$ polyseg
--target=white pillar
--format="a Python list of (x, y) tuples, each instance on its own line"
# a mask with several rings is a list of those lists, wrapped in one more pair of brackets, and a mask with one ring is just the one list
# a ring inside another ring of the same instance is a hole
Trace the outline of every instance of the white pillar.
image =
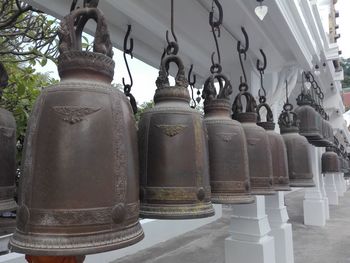
[(276, 263), (294, 263), (293, 237), (292, 236), (292, 224), (288, 223), (288, 219), (289, 219), (286, 207), (284, 204), (284, 192), (279, 191), (276, 195), (266, 196), (266, 211), (271, 229), (270, 235), (274, 237), (275, 241), (275, 253)]
[(337, 190), (335, 182), (335, 177), (334, 173), (328, 173), (326, 174), (325, 175), (325, 188), (326, 192), (329, 202), (330, 205), (338, 205), (339, 203), (338, 193)]
[(243, 205), (233, 205), (233, 214), (231, 217), (230, 234), (232, 235), (225, 240), (225, 263), (276, 263), (275, 258), (274, 238), (269, 235), (270, 229), (268, 218), (265, 212), (265, 196), (256, 196), (255, 203)]
[(342, 173), (341, 180), (344, 194), (347, 190), (347, 188), (346, 181), (344, 177), (344, 173)]
[(321, 157), (318, 149), (310, 144), (310, 150), (312, 165), (313, 170), (315, 187), (309, 188), (305, 191), (304, 202), (303, 200), (304, 220), (304, 224), (306, 225), (321, 226), (325, 226), (326, 222), (326, 216), (325, 201), (320, 190), (320, 185), (319, 174), (321, 174), (320, 165)]
[(317, 148), (319, 155), (319, 173), (320, 189), (322, 196), (322, 197), (324, 200), (325, 211), (326, 215), (326, 219), (328, 220), (330, 219), (329, 206), (329, 201), (326, 193), (324, 180), (324, 176), (322, 173), (322, 155), (325, 151), (325, 149), (323, 148)]
[(344, 189), (342, 180), (343, 174), (344, 173), (336, 173), (335, 176), (336, 190), (337, 188), (338, 196), (340, 197), (344, 196)]

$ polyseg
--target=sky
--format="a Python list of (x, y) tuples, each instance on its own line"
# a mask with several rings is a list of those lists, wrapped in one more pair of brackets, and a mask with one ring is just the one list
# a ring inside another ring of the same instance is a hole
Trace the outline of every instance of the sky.
[[(155, 81), (158, 75), (158, 70), (135, 58), (131, 60), (129, 56), (128, 57), (129, 64), (133, 77), (134, 84), (131, 92), (135, 97), (138, 104), (152, 100), (156, 88)], [(337, 18), (337, 24), (339, 24), (339, 29), (336, 31), (341, 34), (341, 37), (338, 41), (339, 47), (342, 51), (342, 55), (345, 59), (350, 57), (350, 32), (349, 28), (350, 24), (350, 0), (338, 0), (336, 7), (340, 14), (339, 18)], [(123, 58), (123, 54), (120, 50), (114, 49), (114, 56), (113, 58), (116, 64), (113, 83), (122, 83), (122, 78), (125, 77), (127, 83), (129, 83), (129, 79)], [(37, 66), (37, 70), (43, 72), (50, 72), (52, 77), (59, 79), (57, 72), (56, 66), (53, 62), (49, 62), (43, 69)], [(161, 50), (160, 55), (161, 57)]]

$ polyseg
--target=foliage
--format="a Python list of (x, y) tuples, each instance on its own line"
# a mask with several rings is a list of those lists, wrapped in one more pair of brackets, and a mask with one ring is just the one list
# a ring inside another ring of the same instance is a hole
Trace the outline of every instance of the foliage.
[(344, 76), (344, 80), (342, 82), (342, 88), (350, 88), (350, 58), (346, 58), (348, 59), (342, 59), (341, 64), (342, 68), (343, 66)]
[(4, 65), (9, 76), (9, 86), (3, 90), (3, 95), (0, 101), (0, 107), (4, 108), (13, 113), (16, 120), (17, 128), (18, 156), (19, 162), (22, 151), (22, 147), (26, 130), (28, 119), (35, 101), (42, 88), (58, 81), (52, 79), (47, 75), (39, 73), (35, 73), (35, 70), (31, 66), (15, 63), (6, 63)]
[(141, 105), (138, 105), (138, 110), (136, 114), (135, 113), (135, 118), (137, 122), (139, 121), (142, 114), (144, 112), (148, 109), (152, 108), (154, 105), (154, 103), (152, 99), (151, 101), (142, 103)]
[(58, 21), (44, 14), (40, 11), (25, 3), (19, 0), (2, 0), (0, 3), (0, 62), (20, 62), (29, 61), (33, 66), (37, 61), (43, 66), (45, 65), (48, 59), (55, 61), (58, 54), (57, 47), (58, 39), (57, 37)]

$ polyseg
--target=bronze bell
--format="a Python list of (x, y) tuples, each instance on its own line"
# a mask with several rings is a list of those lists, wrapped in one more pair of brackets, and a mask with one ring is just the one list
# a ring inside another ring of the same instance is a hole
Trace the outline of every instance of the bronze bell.
[[(20, 180), (19, 205), (17, 212), (17, 228), (10, 242), (12, 251), (33, 255), (83, 255), (118, 249), (135, 243), (143, 239), (143, 231), (138, 221), (139, 215), (139, 181), (136, 124), (129, 101), (124, 94), (110, 85), (114, 72), (113, 53), (105, 19), (99, 9), (84, 7), (73, 11), (63, 19), (59, 33), (60, 41), (59, 48), (58, 69), (62, 82), (44, 89), (37, 100), (30, 118), (26, 137), (22, 176)], [(82, 31), (87, 21), (92, 18), (97, 22), (93, 52), (82, 51), (80, 42)]]
[(313, 177), (312, 166), (309, 151), (309, 144), (306, 138), (299, 134), (298, 121), (297, 115), (293, 111), (293, 106), (287, 101), (283, 108), (283, 110), (279, 117), (278, 123), (280, 127), (280, 131), (284, 140), (287, 151), (290, 186), (297, 187), (311, 187), (315, 186), (313, 181)]
[[(3, 212), (16, 210), (17, 205), (14, 199), (15, 191), (16, 163), (16, 123), (12, 113), (4, 109), (0, 108), (0, 214)], [(2, 90), (8, 86), (8, 75), (4, 65), (0, 62), (0, 101), (2, 96)]]
[(326, 148), (326, 152), (322, 154), (321, 160), (322, 166), (322, 173), (326, 174), (327, 173), (337, 173), (341, 172), (341, 165), (339, 162), (338, 155), (334, 152), (332, 148), (328, 147)]
[[(275, 194), (272, 184), (273, 180), (273, 174), (271, 150), (269, 146), (268, 135), (264, 129), (256, 124), (257, 122), (256, 103), (254, 98), (248, 91), (241, 91), (235, 98), (232, 109), (233, 114), (233, 118), (241, 123), (245, 133), (248, 148), (249, 170), (252, 194), (261, 195)], [(246, 111), (243, 113), (242, 97), (246, 97)]]
[[(257, 109), (258, 117), (258, 121), (257, 125), (265, 129), (268, 136), (270, 150), (271, 150), (272, 161), (273, 179), (273, 186), (274, 190), (279, 191), (287, 191), (291, 190), (289, 186), (288, 161), (286, 147), (284, 141), (282, 137), (279, 133), (275, 132), (275, 124), (273, 121), (273, 114), (270, 107), (267, 103), (263, 102), (258, 105)], [(267, 113), (266, 114), (266, 121), (264, 122), (261, 121), (260, 110), (261, 108), (265, 108)]]
[(0, 174), (0, 213), (8, 211), (16, 210), (17, 205), (14, 199), (15, 191), (16, 165), (16, 123), (12, 113), (4, 109), (0, 108)]
[[(230, 99), (229, 95), (233, 92), (231, 84), (225, 75), (219, 74), (208, 78), (205, 83), (203, 91), (204, 105), (204, 122), (208, 131), (210, 179), (212, 198), (212, 203), (235, 204), (254, 203), (254, 199), (250, 194), (250, 186), (247, 147), (244, 131), (241, 125), (238, 121), (232, 120), (230, 114), (231, 110)], [(217, 94), (214, 84), (215, 79), (225, 84)]]
[[(155, 106), (142, 114), (139, 124), (139, 146), (141, 177), (141, 185), (140, 194), (141, 204), (140, 213), (141, 217), (165, 219), (186, 219), (207, 217), (215, 214), (211, 202), (211, 192), (209, 180), (208, 147), (206, 130), (200, 113), (189, 106), (190, 97), (187, 89), (188, 83), (185, 77), (185, 70), (181, 59), (175, 55), (170, 55), (162, 58), (160, 71), (156, 82), (157, 88), (154, 97)], [(175, 78), (175, 86), (169, 86), (168, 74), (169, 66), (173, 62), (178, 66), (178, 72)]]
[(300, 135), (304, 136), (308, 139), (310, 143), (316, 146), (323, 141), (323, 131), (322, 133), (323, 125), (323, 120), (320, 115), (311, 105), (313, 104), (311, 94), (304, 91), (302, 91), (297, 98), (297, 102), (298, 106), (294, 111), (299, 121), (299, 131)]

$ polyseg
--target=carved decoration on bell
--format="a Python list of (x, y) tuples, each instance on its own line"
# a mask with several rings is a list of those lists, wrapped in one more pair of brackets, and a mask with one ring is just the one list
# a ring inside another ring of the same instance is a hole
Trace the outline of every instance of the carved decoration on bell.
[[(84, 255), (117, 249), (134, 244), (143, 238), (143, 231), (138, 221), (139, 215), (139, 179), (136, 124), (129, 101), (124, 94), (110, 85), (114, 72), (114, 65), (112, 47), (104, 17), (100, 10), (90, 6), (74, 10), (62, 20), (59, 33), (60, 41), (59, 48), (58, 69), (62, 82), (44, 89), (38, 98), (29, 121), (22, 164), (22, 175), (20, 179), (19, 205), (16, 230), (10, 242), (12, 251), (33, 255)], [(83, 28), (90, 18), (97, 22), (93, 52), (81, 51), (81, 36)]]
[[(16, 210), (17, 205), (14, 199), (15, 193), (16, 164), (16, 123), (13, 114), (4, 108), (0, 108), (0, 214), (3, 212)], [(0, 65), (0, 99), (1, 101), (2, 93), (3, 89), (8, 86), (8, 75), (4, 66), (1, 62)]]
[(313, 181), (313, 174), (312, 167), (311, 158), (309, 150), (309, 144), (306, 138), (300, 135), (298, 126), (299, 122), (297, 115), (293, 111), (293, 105), (289, 103), (288, 96), (288, 86), (286, 80), (286, 102), (283, 107), (283, 110), (279, 117), (278, 123), (280, 127), (280, 131), (284, 140), (287, 151), (290, 186), (299, 187), (312, 187), (315, 185)]

